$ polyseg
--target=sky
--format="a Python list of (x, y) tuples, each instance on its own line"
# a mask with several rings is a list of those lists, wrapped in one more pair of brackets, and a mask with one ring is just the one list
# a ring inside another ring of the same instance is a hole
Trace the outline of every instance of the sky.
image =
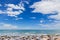
[(60, 29), (60, 0), (0, 0), (0, 29), (37, 29), (38, 30), (43, 29), (41, 30), (48, 29)]

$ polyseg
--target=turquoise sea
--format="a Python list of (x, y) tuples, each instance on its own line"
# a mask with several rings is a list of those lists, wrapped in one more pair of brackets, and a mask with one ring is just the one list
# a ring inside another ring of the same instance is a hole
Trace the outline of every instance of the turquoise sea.
[(27, 34), (56, 34), (60, 33), (60, 31), (58, 30), (0, 30), (0, 35), (16, 35)]

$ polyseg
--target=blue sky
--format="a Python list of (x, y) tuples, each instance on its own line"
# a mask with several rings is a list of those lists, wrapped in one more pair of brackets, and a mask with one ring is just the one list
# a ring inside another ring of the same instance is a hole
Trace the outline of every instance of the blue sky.
[[(46, 29), (59, 29), (60, 28), (60, 24), (59, 26), (60, 22), (60, 8), (59, 3), (60, 5), (59, 0), (0, 0), (0, 29), (43, 29), (41, 30)], [(53, 6), (54, 6), (54, 7), (53, 8)]]

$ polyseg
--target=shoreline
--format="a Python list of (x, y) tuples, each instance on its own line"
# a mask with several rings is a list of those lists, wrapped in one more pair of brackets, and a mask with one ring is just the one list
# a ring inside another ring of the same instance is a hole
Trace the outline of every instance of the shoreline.
[(23, 35), (15, 36), (11, 35), (11, 36), (6, 35), (0, 36), (0, 39), (3, 40), (28, 40), (26, 39), (31, 40), (33, 39), (36, 40), (38, 39), (39, 40), (49, 40), (47, 39), (52, 40), (59, 39), (60, 40), (60, 35), (58, 34), (51, 35), (47, 34), (39, 34), (35, 35)]

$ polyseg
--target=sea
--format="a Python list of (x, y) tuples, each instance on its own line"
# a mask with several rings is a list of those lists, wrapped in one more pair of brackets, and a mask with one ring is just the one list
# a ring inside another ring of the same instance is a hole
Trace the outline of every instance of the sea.
[(6, 35), (10, 35), (8, 36), (12, 35), (14, 36), (23, 35), (27, 35), (38, 34), (60, 34), (60, 31), (58, 30), (0, 30), (0, 35), (3, 35), (1, 36)]

